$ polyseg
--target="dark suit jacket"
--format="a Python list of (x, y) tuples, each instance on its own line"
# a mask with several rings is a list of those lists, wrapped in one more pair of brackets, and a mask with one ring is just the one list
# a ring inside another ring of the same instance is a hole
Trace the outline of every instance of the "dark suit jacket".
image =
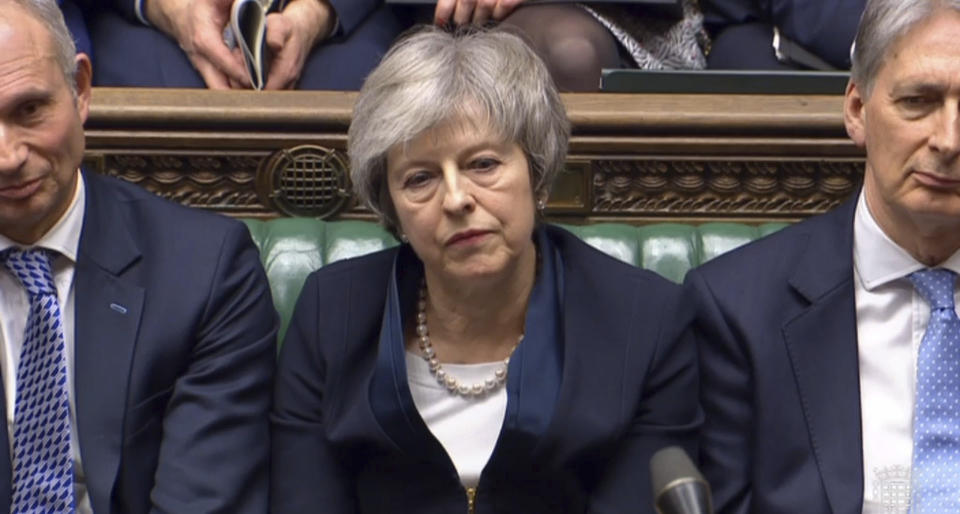
[(703, 405), (706, 415), (701, 442), (702, 469), (712, 485), (719, 513), (861, 513), (863, 486), (859, 377), (853, 273), (853, 219), (857, 196), (835, 210), (801, 223), (715, 259), (686, 275), (686, 299), (697, 306), (695, 329), (699, 342)]
[[(522, 343), (511, 360), (507, 389), (507, 416), (496, 447), (481, 476), (477, 497), (477, 511), (504, 513), (603, 513), (652, 512), (648, 468), (650, 454), (664, 446), (682, 443), (689, 452), (702, 417), (696, 401), (697, 379), (693, 341), (680, 334), (679, 288), (660, 277), (607, 257), (562, 229), (546, 227), (547, 235), (563, 258), (562, 337), (539, 357)], [(467, 499), (452, 463), (417, 413), (407, 383), (402, 348), (383, 349), (379, 343), (387, 289), (397, 252), (413, 252), (408, 245), (327, 266), (309, 276), (299, 301), (281, 355), (274, 395), (271, 511), (278, 514), (311, 512), (321, 508), (327, 514), (405, 512), (424, 514), (466, 511)]]
[[(138, 187), (85, 172), (86, 206), (75, 272), (75, 347), (74, 378), (79, 444), (92, 507), (97, 514), (184, 513), (263, 514), (267, 507), (269, 442), (267, 416), (274, 359), (277, 320), (266, 279), (248, 232), (241, 223), (168, 203)], [(11, 476), (6, 424), (0, 422), (0, 512), (9, 512)]]

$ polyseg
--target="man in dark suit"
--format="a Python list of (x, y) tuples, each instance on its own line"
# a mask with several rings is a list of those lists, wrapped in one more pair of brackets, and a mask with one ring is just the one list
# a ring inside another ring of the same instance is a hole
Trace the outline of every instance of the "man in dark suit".
[(867, 152), (863, 189), (841, 207), (711, 261), (688, 275), (685, 285), (689, 300), (696, 304), (705, 422), (702, 434), (702, 467), (713, 487), (719, 513), (848, 513), (929, 512), (960, 512), (958, 411), (960, 365), (953, 349), (960, 348), (956, 274), (960, 271), (960, 44), (960, 1), (869, 0), (857, 35), (852, 76), (844, 101), (844, 120), (849, 136)]
[(267, 507), (269, 436), (267, 420), (277, 320), (255, 246), (241, 223), (170, 204), (136, 187), (79, 170), (84, 148), (83, 123), (87, 116), (91, 92), (91, 65), (86, 55), (76, 53), (55, 0), (0, 0), (0, 367), (6, 423), (0, 423), (0, 512), (155, 513), (264, 513)]
[[(85, 0), (88, 4), (90, 31), (95, 54), (94, 68), (97, 85), (110, 86), (167, 87), (251, 88), (239, 50), (231, 51), (224, 42), (224, 29), (229, 20), (232, 0), (112, 0), (100, 2)], [(407, 16), (378, 0), (275, 0), (275, 5), (283, 7), (268, 15), (265, 42), (271, 60), (265, 78), (265, 89), (307, 89), (358, 90), (368, 72), (372, 69), (397, 35), (409, 25)]]

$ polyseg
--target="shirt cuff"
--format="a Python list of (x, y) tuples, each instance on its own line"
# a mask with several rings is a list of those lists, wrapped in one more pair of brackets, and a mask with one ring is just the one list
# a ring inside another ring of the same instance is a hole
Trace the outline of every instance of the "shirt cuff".
[(134, 0), (134, 8), (135, 14), (137, 18), (142, 24), (147, 26), (151, 26), (150, 22), (147, 20), (145, 11), (144, 6), (146, 0)]

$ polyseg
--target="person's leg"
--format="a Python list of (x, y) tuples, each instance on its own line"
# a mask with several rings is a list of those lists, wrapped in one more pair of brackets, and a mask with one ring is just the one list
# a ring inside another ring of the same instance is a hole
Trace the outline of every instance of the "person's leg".
[(410, 16), (402, 9), (386, 6), (381, 6), (347, 36), (320, 45), (313, 50), (305, 63), (297, 89), (312, 90), (359, 90), (368, 73), (376, 66), (396, 37), (411, 24)]
[[(100, 86), (124, 86), (206, 88), (205, 84), (177, 43), (156, 29), (132, 23), (113, 12), (104, 10), (92, 15), (90, 24), (94, 50), (94, 84)], [(306, 60), (297, 89), (358, 90), (369, 71), (377, 64), (396, 36), (411, 24), (402, 10), (383, 6), (373, 13), (345, 38), (336, 38), (316, 46)]]
[(538, 5), (522, 7), (503, 20), (504, 25), (515, 27), (523, 33), (544, 61), (561, 91), (598, 91), (602, 68), (621, 68), (621, 60), (616, 40), (608, 30), (587, 12), (573, 5)]
[(93, 51), (93, 80), (95, 86), (206, 88), (205, 84), (177, 43), (155, 28), (129, 22), (113, 11), (102, 9), (90, 14), (88, 20)]
[(773, 37), (773, 26), (763, 22), (754, 22), (727, 26), (716, 33), (712, 39), (711, 51), (707, 58), (707, 69), (752, 70), (790, 70), (795, 68), (777, 61), (772, 45)]

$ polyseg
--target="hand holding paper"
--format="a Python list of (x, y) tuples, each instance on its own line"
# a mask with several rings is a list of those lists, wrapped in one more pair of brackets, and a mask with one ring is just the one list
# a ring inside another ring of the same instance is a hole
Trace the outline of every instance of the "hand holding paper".
[(291, 89), (295, 87), (307, 57), (314, 46), (328, 37), (334, 29), (334, 23), (331, 7), (324, 1), (312, 0), (299, 0), (288, 3), (281, 12), (268, 15), (266, 27), (266, 46), (271, 55), (271, 59), (264, 89)]
[(223, 40), (223, 31), (229, 20), (232, 0), (151, 0), (145, 3), (148, 21), (176, 40), (209, 88), (214, 89), (229, 89), (231, 80), (249, 87), (249, 82), (242, 60), (227, 47)]

